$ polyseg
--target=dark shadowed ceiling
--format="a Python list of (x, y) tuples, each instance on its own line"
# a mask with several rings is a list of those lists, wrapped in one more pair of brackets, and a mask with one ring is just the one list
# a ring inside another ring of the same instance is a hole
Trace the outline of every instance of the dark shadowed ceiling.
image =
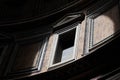
[[(50, 25), (65, 15), (69, 13), (72, 13), (80, 10), (76, 10), (82, 8), (83, 10), (83, 6), (86, 6), (84, 5), (92, 2), (93, 1), (97, 1), (95, 0), (0, 0), (0, 31), (10, 32), (10, 33), (14, 31), (18, 32), (18, 31), (32, 29), (36, 27), (36, 28), (38, 27), (42, 29), (43, 28), (45, 28), (45, 30), (49, 29), (52, 27), (48, 25)], [(26, 26), (26, 29), (25, 28)]]
[[(0, 20), (2, 21), (7, 20), (7, 21), (9, 20), (22, 19), (34, 17), (39, 16), (43, 16), (48, 14), (49, 13), (59, 9), (70, 3), (76, 1), (74, 0), (0, 0)], [(75, 0), (78, 1), (80, 0)]]
[(79, 2), (79, 3), (84, 2), (89, 2), (89, 0), (0, 0), (0, 23), (9, 21), (20, 20), (22, 19), (23, 20), (32, 18), (37, 17), (41, 17), (52, 14), (59, 11), (71, 6)]

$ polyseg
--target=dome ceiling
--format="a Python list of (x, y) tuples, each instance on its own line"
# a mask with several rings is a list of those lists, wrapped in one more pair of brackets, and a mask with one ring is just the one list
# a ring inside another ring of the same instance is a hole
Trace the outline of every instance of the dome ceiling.
[(0, 0), (0, 24), (3, 23), (12, 22), (21, 20), (25, 20), (32, 19), (38, 17), (36, 18), (40, 17), (39, 18), (50, 15), (51, 14), (53, 14), (65, 9), (69, 7), (68, 6), (70, 7), (77, 4), (78, 3), (85, 2), (89, 0)]

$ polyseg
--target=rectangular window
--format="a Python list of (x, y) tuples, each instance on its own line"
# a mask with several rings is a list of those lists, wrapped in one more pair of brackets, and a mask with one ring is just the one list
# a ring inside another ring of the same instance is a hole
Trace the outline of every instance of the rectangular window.
[(52, 50), (50, 60), (50, 67), (52, 67), (60, 65), (65, 63), (65, 64), (74, 60), (75, 60), (75, 52), (76, 54), (75, 50), (76, 44), (76, 40), (78, 35), (77, 31), (78, 32), (79, 25), (74, 24), (74, 25), (67, 27), (63, 29), (57, 31), (53, 34), (54, 38), (52, 49), (51, 52)]
[(77, 30), (73, 29), (69, 31), (61, 34), (59, 36), (57, 46), (55, 53), (55, 55), (54, 59), (53, 64), (60, 62), (63, 62), (68, 60), (72, 58), (73, 54), (74, 47), (72, 46), (74, 46), (75, 32)]

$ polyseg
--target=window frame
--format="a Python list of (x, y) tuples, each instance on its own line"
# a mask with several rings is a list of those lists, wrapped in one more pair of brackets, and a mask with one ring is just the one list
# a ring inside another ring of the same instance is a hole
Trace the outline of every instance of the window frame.
[[(54, 68), (57, 67), (55, 68), (62, 66), (63, 66), (72, 62), (78, 58), (76, 58), (77, 52), (77, 40), (79, 39), (80, 29), (80, 23), (76, 22), (78, 23), (75, 23), (62, 29), (58, 30), (53, 33), (53, 38), (54, 36), (53, 42), (51, 47), (52, 47), (50, 54), (52, 55), (50, 55), (49, 64), (49, 68), (48, 69)], [(54, 59), (56, 52), (55, 54), (56, 51), (59, 38), (59, 35), (63, 34), (73, 29), (76, 29), (75, 33), (74, 46), (72, 47), (74, 47), (73, 51), (73, 55), (72, 58), (69, 59), (64, 61), (53, 64)]]

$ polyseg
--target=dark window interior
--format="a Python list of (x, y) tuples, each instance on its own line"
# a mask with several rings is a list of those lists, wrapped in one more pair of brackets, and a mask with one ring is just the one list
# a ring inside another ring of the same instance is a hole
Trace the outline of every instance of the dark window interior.
[(53, 64), (64, 61), (70, 59), (73, 55), (72, 56), (73, 52), (73, 48), (74, 44), (75, 36), (76, 29), (72, 29), (72, 30), (66, 32), (59, 35), (59, 37), (56, 50), (54, 59)]

